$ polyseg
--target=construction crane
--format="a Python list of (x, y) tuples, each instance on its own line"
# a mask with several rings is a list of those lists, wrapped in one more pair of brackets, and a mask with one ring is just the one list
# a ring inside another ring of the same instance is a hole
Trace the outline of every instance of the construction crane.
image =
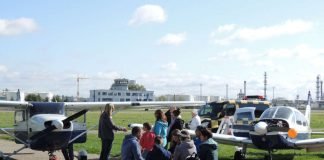
[(80, 98), (79, 93), (79, 86), (80, 80), (85, 79), (90, 79), (85, 77), (80, 77), (78, 74), (77, 79), (77, 101), (79, 101), (79, 96)]

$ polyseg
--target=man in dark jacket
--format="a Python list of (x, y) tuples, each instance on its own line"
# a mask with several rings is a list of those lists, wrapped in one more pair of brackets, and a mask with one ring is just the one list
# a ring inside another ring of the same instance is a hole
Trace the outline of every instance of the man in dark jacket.
[(141, 154), (141, 148), (139, 142), (140, 139), (142, 134), (142, 131), (140, 127), (134, 127), (133, 129), (132, 127), (132, 131), (131, 135), (126, 135), (123, 141), (122, 146), (121, 152), (122, 160), (144, 160)]
[(175, 118), (174, 122), (170, 124), (172, 125), (169, 126), (168, 136), (167, 137), (167, 141), (170, 142), (172, 137), (172, 134), (173, 130), (177, 129), (182, 130), (184, 125), (184, 120), (181, 119), (180, 114), (181, 113), (180, 108), (179, 108), (175, 110), (174, 109), (173, 114)]
[(161, 137), (160, 136), (156, 136), (158, 137), (155, 137), (155, 143), (153, 147), (153, 150), (149, 152), (146, 158), (146, 160), (170, 160), (171, 158), (171, 153), (164, 148), (163, 148), (162, 144), (163, 142)]

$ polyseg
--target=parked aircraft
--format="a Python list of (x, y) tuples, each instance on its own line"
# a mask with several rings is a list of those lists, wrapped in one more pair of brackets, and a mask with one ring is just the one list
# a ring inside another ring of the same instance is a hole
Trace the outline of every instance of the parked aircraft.
[[(213, 139), (215, 139), (218, 143), (229, 144), (242, 147), (241, 150), (235, 152), (234, 159), (240, 160), (245, 159), (246, 151), (248, 147), (260, 149), (268, 151), (268, 153), (265, 157), (265, 159), (272, 160), (272, 154), (273, 150), (284, 149), (305, 149), (310, 152), (313, 151), (319, 151), (324, 150), (324, 138), (311, 138), (312, 131), (310, 127), (311, 105), (310, 107), (311, 96), (309, 91), (308, 96), (308, 104), (306, 107), (305, 114), (302, 114), (300, 111), (293, 107), (285, 106), (278, 106), (269, 108), (263, 112), (259, 120), (251, 123), (249, 129), (248, 127), (249, 136), (240, 137), (233, 135), (217, 134), (213, 133)], [(191, 134), (194, 135), (194, 131), (190, 131)]]
[[(66, 102), (62, 103), (46, 102), (36, 102), (14, 101), (0, 101), (0, 108), (9, 108), (15, 110), (15, 123), (14, 128), (0, 128), (1, 131), (14, 138), (16, 143), (24, 145), (5, 157), (3, 158), (8, 158), (24, 149), (29, 148), (33, 150), (44, 151), (48, 151), (50, 159), (54, 157), (54, 151), (59, 150), (65, 147), (70, 143), (82, 143), (86, 142), (86, 137), (87, 129), (85, 121), (80, 123), (72, 121), (83, 115), (89, 110), (104, 110), (105, 105), (108, 103), (114, 104), (116, 109), (124, 107), (134, 107), (161, 106), (173, 105), (186, 106), (201, 105), (206, 103), (199, 100), (195, 102), (191, 101), (167, 101), (123, 102)], [(67, 117), (65, 111), (67, 110), (75, 110), (79, 112)]]

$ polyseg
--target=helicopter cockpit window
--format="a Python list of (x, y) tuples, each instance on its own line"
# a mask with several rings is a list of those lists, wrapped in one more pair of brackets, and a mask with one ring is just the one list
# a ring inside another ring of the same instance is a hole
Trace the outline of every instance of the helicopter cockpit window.
[(210, 114), (212, 110), (211, 106), (207, 104), (208, 105), (204, 105), (202, 108), (202, 109), (199, 110), (199, 116), (208, 115)]
[(25, 121), (25, 111), (21, 110), (22, 111), (16, 111), (15, 114), (15, 123), (23, 121)]
[(227, 104), (225, 108), (225, 115), (228, 116), (233, 116), (236, 110), (236, 108), (235, 104)]

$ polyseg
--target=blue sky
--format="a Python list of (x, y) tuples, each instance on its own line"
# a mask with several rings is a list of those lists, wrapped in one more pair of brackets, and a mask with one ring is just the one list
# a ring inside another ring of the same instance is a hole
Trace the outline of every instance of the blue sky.
[(225, 96), (225, 85), (229, 84), (229, 96), (235, 98), (239, 90), (243, 88), (243, 80), (247, 81), (247, 94), (263, 94), (263, 75), (266, 70), (268, 77), (268, 96), (272, 99), (272, 87), (275, 87), (275, 97), (285, 97), (293, 100), (298, 93), (304, 99), (310, 89), (315, 96), (315, 81), (318, 74), (324, 75), (323, 71), (324, 63), (323, 31), (324, 20), (323, 1), (258, 1), (254, 0), (242, 1), (204, 1), (204, 3), (196, 1), (90, 1), (11, 1), (1, 2), (0, 11), (0, 88), (14, 90), (20, 89), (24, 91), (49, 91), (57, 94), (76, 95), (76, 75), (91, 78), (80, 82), (80, 92), (82, 96), (87, 97), (90, 89), (109, 88), (114, 78), (127, 78), (136, 80), (150, 90), (154, 90), (157, 95), (166, 93), (199, 95), (199, 83), (203, 85), (203, 94)]

